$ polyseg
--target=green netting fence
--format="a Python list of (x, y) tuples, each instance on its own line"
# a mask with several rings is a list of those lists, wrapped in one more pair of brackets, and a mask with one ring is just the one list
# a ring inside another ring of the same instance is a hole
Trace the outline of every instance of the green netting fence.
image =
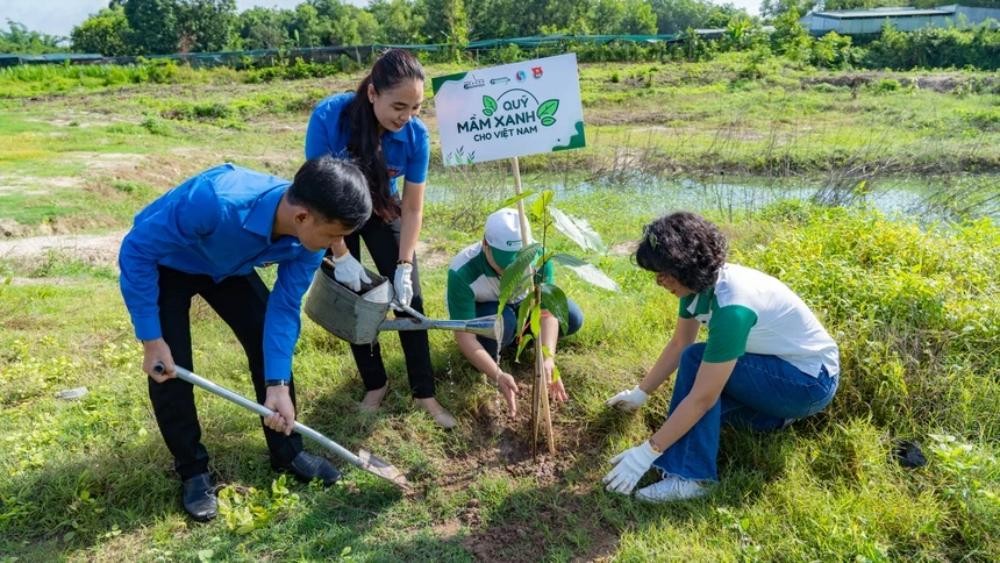
[[(134, 64), (143, 60), (170, 60), (186, 63), (196, 67), (217, 66), (263, 66), (289, 60), (301, 59), (307, 62), (337, 62), (347, 58), (359, 64), (365, 64), (384, 49), (396, 47), (430, 54), (463, 51), (477, 58), (482, 53), (513, 47), (525, 51), (537, 51), (555, 52), (581, 46), (596, 46), (615, 45), (640, 47), (663, 46), (684, 41), (682, 34), (648, 35), (569, 35), (565, 34), (480, 40), (461, 46), (450, 44), (412, 44), (408, 45), (376, 44), (349, 46), (336, 46), (193, 53), (179, 53), (167, 55), (150, 55), (143, 57), (106, 57), (99, 54), (79, 53), (62, 53), (39, 55), (17, 54), (0, 54), (0, 67), (37, 64)], [(698, 35), (705, 39), (720, 36), (723, 30), (697, 30)]]

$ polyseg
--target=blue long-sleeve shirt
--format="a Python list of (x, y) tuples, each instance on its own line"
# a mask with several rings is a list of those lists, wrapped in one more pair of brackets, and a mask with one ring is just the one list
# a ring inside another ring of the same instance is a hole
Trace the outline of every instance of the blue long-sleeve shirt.
[(284, 235), (272, 241), (272, 230), (278, 205), (290, 185), (289, 181), (225, 163), (191, 178), (154, 201), (136, 216), (133, 227), (123, 240), (119, 256), (121, 291), (138, 339), (153, 340), (161, 337), (158, 301), (158, 265), (197, 275), (207, 275), (218, 281), (230, 276), (249, 275), (255, 267), (277, 263), (277, 280), (269, 297), (265, 315), (263, 351), (266, 380), (290, 379), (292, 353), (300, 331), (300, 308), (302, 297), (322, 260), (323, 251), (309, 251), (294, 237)]
[[(381, 137), (381, 145), (389, 179), (390, 193), (398, 193), (396, 179), (401, 176), (405, 176), (405, 181), (416, 184), (425, 183), (429, 165), (430, 143), (429, 135), (426, 127), (418, 117), (413, 117), (397, 132), (384, 132)], [(305, 153), (307, 160), (328, 154), (340, 158), (350, 158), (347, 148), (349, 133), (348, 124), (340, 118), (344, 109), (355, 97), (355, 93), (343, 93), (330, 96), (320, 101), (315, 108), (308, 123), (305, 141)]]

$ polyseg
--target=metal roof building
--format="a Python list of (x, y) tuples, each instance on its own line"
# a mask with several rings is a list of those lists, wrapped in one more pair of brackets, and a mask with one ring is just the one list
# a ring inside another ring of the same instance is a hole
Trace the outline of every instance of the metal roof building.
[(990, 19), (1000, 22), (1000, 9), (969, 7), (958, 5), (948, 5), (935, 8), (921, 9), (906, 7), (878, 8), (860, 10), (822, 11), (807, 14), (799, 21), (814, 35), (823, 35), (831, 31), (844, 35), (878, 34), (883, 26), (888, 20), (896, 29), (903, 31), (913, 31), (927, 27), (974, 26)]

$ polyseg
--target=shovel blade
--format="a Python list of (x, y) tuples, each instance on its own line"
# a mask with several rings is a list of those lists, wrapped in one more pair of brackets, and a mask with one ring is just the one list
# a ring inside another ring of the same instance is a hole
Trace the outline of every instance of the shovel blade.
[(362, 449), (358, 451), (357, 455), (361, 463), (359, 467), (368, 472), (391, 482), (405, 491), (410, 491), (411, 487), (404, 474), (394, 466), (390, 464), (366, 450)]

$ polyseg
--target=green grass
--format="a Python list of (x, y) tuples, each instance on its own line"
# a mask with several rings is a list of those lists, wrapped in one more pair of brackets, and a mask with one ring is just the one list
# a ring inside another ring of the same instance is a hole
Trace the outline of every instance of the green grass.
[[(349, 472), (345, 484), (326, 491), (293, 483), (274, 491), (256, 418), (220, 399), (199, 393), (199, 410), (215, 473), (244, 492), (224, 518), (203, 527), (184, 520), (166, 452), (148, 408), (139, 355), (112, 275), (79, 267), (35, 276), (70, 275), (68, 283), (2, 286), (0, 305), (7, 327), (0, 338), (1, 394), (7, 421), (0, 467), (0, 552), (26, 558), (155, 559), (235, 558), (316, 559), (344, 556), (366, 560), (467, 560), (486, 544), (499, 559), (557, 559), (614, 554), (623, 560), (665, 557), (706, 560), (769, 559), (996, 559), (998, 551), (1000, 383), (997, 282), (989, 273), (1000, 267), (1000, 229), (988, 221), (927, 231), (869, 213), (783, 205), (762, 213), (755, 221), (725, 225), (735, 236), (733, 260), (779, 275), (814, 307), (843, 347), (843, 385), (828, 411), (779, 435), (725, 432), (721, 458), (722, 486), (706, 500), (666, 507), (647, 507), (603, 492), (597, 484), (611, 454), (636, 441), (661, 421), (667, 398), (662, 392), (638, 415), (613, 414), (602, 407), (603, 398), (638, 379), (666, 340), (677, 303), (620, 255), (597, 260), (624, 288), (619, 295), (589, 290), (566, 273), (560, 279), (588, 314), (585, 330), (561, 347), (560, 364), (573, 400), (555, 415), (564, 443), (560, 480), (509, 473), (491, 449), (497, 442), (526, 439), (526, 429), (486, 425), (481, 409), (498, 398), (466, 365), (445, 333), (432, 333), (439, 397), (463, 422), (451, 434), (440, 431), (407, 398), (402, 359), (394, 337), (385, 338), (392, 388), (383, 414), (361, 417), (352, 406), (363, 392), (346, 347), (307, 321), (295, 360), (303, 420), (353, 447), (366, 445), (408, 471), (420, 494), (410, 499), (358, 471)], [(230, 332), (203, 303), (193, 309), (196, 370), (242, 393), (250, 393), (241, 351)], [(602, 228), (611, 242), (631, 240), (648, 217), (626, 215), (614, 209), (580, 213), (589, 200), (581, 196), (563, 205)], [(901, 437), (920, 439), (932, 463), (919, 471), (903, 470), (891, 460), (892, 440)], [(460, 248), (437, 219), (450, 210), (431, 208), (426, 238), (447, 253)], [(439, 266), (423, 277), (431, 314), (441, 316), (444, 272)], [(83, 385), (91, 391), (79, 403), (56, 400), (55, 391)]]
[[(141, 356), (117, 288), (115, 267), (64, 251), (22, 261), (0, 256), (0, 399), (5, 431), (0, 439), (0, 561), (260, 560), (467, 561), (479, 557), (507, 560), (751, 560), (992, 561), (1000, 558), (1000, 286), (1000, 227), (988, 219), (939, 226), (887, 218), (861, 208), (830, 209), (786, 202), (758, 212), (710, 213), (732, 237), (732, 260), (775, 274), (808, 301), (841, 346), (844, 371), (838, 397), (826, 412), (774, 435), (724, 431), (720, 458), (721, 484), (708, 498), (671, 506), (647, 506), (604, 492), (599, 483), (611, 455), (643, 438), (663, 420), (670, 389), (659, 392), (641, 412), (630, 415), (605, 410), (604, 399), (640, 379), (668, 338), (678, 304), (621, 250), (672, 197), (650, 188), (624, 191), (601, 178), (633, 179), (635, 171), (689, 170), (697, 177), (724, 170), (734, 184), (754, 170), (795, 187), (803, 174), (836, 174), (852, 163), (893, 164), (888, 173), (918, 172), (938, 161), (935, 178), (961, 201), (969, 185), (988, 200), (994, 176), (967, 177), (952, 159), (962, 157), (996, 173), (995, 97), (973, 91), (956, 94), (923, 90), (859, 91), (807, 82), (829, 76), (777, 66), (760, 83), (741, 82), (739, 58), (707, 64), (658, 65), (648, 88), (649, 65), (585, 65), (582, 73), (590, 149), (523, 161), (529, 187), (590, 180), (590, 189), (567, 189), (555, 205), (593, 224), (614, 251), (592, 259), (624, 288), (618, 295), (595, 290), (563, 271), (558, 281), (587, 314), (583, 331), (560, 345), (559, 364), (572, 400), (554, 415), (561, 442), (554, 477), (513, 454), (527, 445), (527, 428), (504, 419), (496, 391), (465, 363), (448, 333), (431, 333), (439, 399), (462, 423), (454, 432), (442, 432), (409, 398), (400, 348), (392, 334), (383, 339), (391, 386), (382, 413), (362, 416), (354, 408), (363, 391), (347, 346), (306, 320), (294, 360), (302, 420), (354, 450), (363, 445), (406, 471), (419, 494), (411, 498), (357, 470), (330, 491), (281, 480), (270, 470), (257, 418), (216, 397), (196, 392), (204, 439), (228, 503), (220, 519), (203, 526), (184, 518), (177, 483), (149, 406)], [(310, 99), (351, 86), (357, 75), (269, 84), (245, 84), (229, 75), (198, 74), (165, 84), (43, 86), (61, 74), (31, 76), (6, 98), (0, 100), (0, 179), (20, 189), (0, 191), (0, 217), (20, 222), (27, 232), (122, 232), (144, 203), (198, 170), (225, 160), (290, 176), (298, 164)], [(510, 191), (503, 165), (441, 170), (436, 165), (430, 178), (455, 192), (425, 210), (422, 280), (430, 316), (442, 318), (446, 261), (478, 235), (484, 216)], [(203, 301), (192, 308), (196, 371), (246, 395), (251, 393), (242, 352), (230, 331)], [(920, 470), (902, 469), (891, 456), (896, 439), (919, 439), (931, 463)], [(83, 385), (90, 392), (78, 402), (55, 399), (55, 392)], [(615, 165), (615, 151), (656, 148)], [(433, 66), (431, 76), (455, 69)]]

